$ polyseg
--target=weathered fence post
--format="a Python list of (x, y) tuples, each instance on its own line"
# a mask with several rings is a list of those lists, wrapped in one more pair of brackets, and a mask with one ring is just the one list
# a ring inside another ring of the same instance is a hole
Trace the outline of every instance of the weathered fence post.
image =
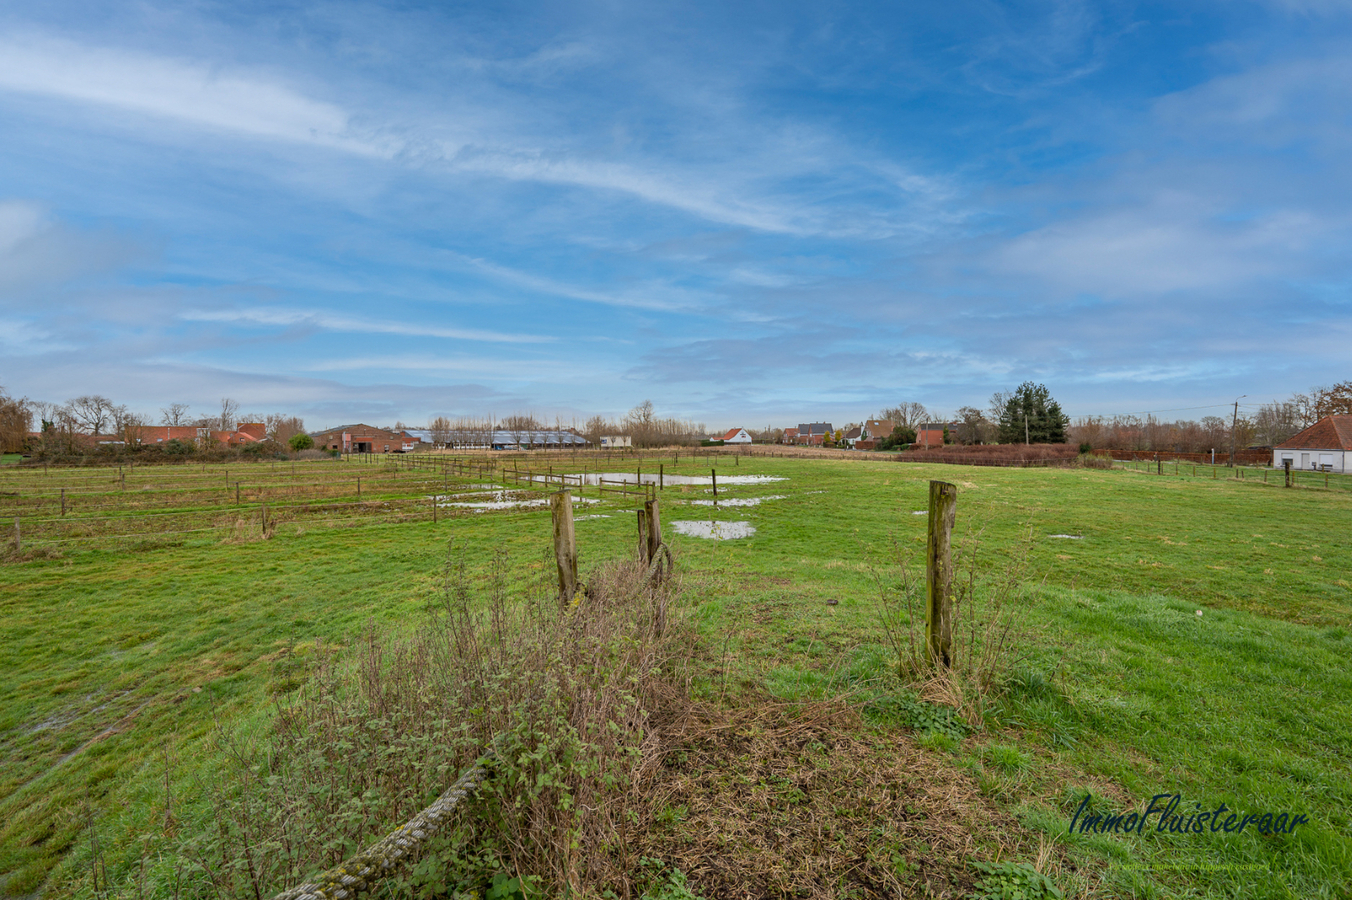
[(22, 549), (20, 517), (15, 517), (14, 521), (15, 537), (15, 549), (16, 553), (21, 553)]
[(951, 534), (956, 515), (957, 489), (955, 485), (940, 481), (930, 481), (926, 563), (927, 567), (927, 648), (931, 663), (947, 668), (951, 665), (952, 625), (952, 579)]
[(664, 464), (659, 464), (659, 490), (664, 490)]
[(659, 501), (655, 498), (645, 502), (644, 507), (647, 528), (646, 539), (647, 550), (646, 561), (650, 563), (657, 555), (662, 542)]
[(555, 555), (559, 578), (561, 602), (566, 604), (572, 601), (576, 592), (578, 567), (571, 493), (565, 489), (551, 495), (551, 505)]
[(713, 490), (713, 495), (715, 499), (718, 493), (717, 486), (716, 469), (711, 469), (711, 475)]
[(651, 561), (651, 556), (649, 548), (647, 521), (647, 508), (636, 509), (637, 535), (637, 548), (640, 561), (645, 565)]
[(236, 480), (236, 505), (239, 506), (240, 504), (240, 482)]
[(66, 513), (66, 495), (65, 488), (61, 488), (61, 516), (64, 517)]

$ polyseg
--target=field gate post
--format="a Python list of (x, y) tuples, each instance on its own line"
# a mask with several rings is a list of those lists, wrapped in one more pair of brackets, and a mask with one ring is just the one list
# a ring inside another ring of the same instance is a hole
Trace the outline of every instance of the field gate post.
[(554, 547), (560, 587), (560, 601), (565, 604), (572, 602), (577, 588), (578, 566), (571, 492), (564, 489), (550, 496), (553, 527)]
[(927, 570), (927, 648), (930, 662), (946, 668), (952, 664), (952, 578), (951, 535), (956, 516), (957, 490), (955, 484), (939, 481), (930, 481), (926, 562)]

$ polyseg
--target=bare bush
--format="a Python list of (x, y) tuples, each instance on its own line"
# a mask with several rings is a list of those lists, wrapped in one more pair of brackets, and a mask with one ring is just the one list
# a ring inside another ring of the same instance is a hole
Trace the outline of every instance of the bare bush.
[(443, 601), (412, 638), (392, 638), (369, 629), (352, 661), (329, 657), (304, 687), (282, 701), (271, 740), (252, 746), (220, 733), (220, 747), (233, 762), (211, 790), (216, 812), (215, 830), (194, 840), (189, 850), (221, 896), (268, 896), (342, 862), (349, 854), (413, 816), (491, 746), (496, 751), (489, 776), (469, 807), (462, 806), (434, 839), (433, 856), (403, 872), (403, 890), (419, 895), (483, 891), (496, 878), (518, 878), (529, 896), (635, 896), (640, 867), (631, 837), (647, 818), (644, 797), (632, 789), (652, 728), (688, 697), (683, 661), (692, 643), (666, 626), (670, 589), (650, 586), (636, 563), (618, 564), (595, 571), (575, 607), (560, 608), (552, 591), (538, 584), (520, 601), (509, 596), (507, 561), (499, 554), (487, 596), (473, 597), (461, 565), (448, 560)]

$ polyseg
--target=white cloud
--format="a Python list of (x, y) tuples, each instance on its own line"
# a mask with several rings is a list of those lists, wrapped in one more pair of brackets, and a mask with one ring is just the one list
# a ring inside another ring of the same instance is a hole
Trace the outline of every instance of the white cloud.
[(419, 337), (429, 337), (488, 342), (528, 344), (551, 343), (556, 339), (552, 336), (497, 332), (474, 329), (444, 327), (430, 324), (397, 322), (343, 315), (311, 310), (253, 308), (232, 310), (187, 310), (178, 314), (178, 318), (187, 321), (226, 323), (289, 327), (314, 327), (326, 330), (353, 333), (375, 333)]
[[(1070, 291), (1080, 291), (1110, 298), (1188, 290), (1210, 290), (1234, 288), (1299, 269), (1302, 259), (1301, 250), (1324, 225), (1303, 212), (1277, 212), (1243, 223), (1224, 222), (1207, 216), (1205, 209), (1187, 209), (1189, 198), (1174, 198), (1168, 203), (1052, 225), (1017, 237), (996, 252), (992, 263), (997, 272), (1029, 275)], [(1194, 199), (1196, 208), (1205, 205)]]
[(31, 35), (0, 38), (0, 90), (54, 97), (110, 107), (179, 121), (187, 124), (256, 137), (325, 146), (367, 156), (391, 156), (395, 147), (353, 132), (347, 112), (337, 105), (310, 98), (272, 80), (233, 73), (196, 61), (170, 59), (120, 50), (85, 46), (64, 40)]

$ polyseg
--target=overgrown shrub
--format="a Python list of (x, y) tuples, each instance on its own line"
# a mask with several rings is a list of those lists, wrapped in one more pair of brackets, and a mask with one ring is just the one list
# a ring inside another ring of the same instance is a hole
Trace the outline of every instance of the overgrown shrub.
[(637, 564), (615, 565), (593, 572), (575, 608), (561, 609), (552, 592), (540, 584), (524, 598), (508, 597), (508, 563), (500, 555), (486, 596), (474, 596), (459, 564), (448, 563), (443, 601), (414, 635), (396, 639), (368, 629), (353, 660), (326, 660), (305, 686), (282, 701), (271, 736), (251, 745), (220, 734), (221, 748), (232, 762), (212, 789), (216, 827), (192, 841), (189, 850), (221, 897), (270, 895), (337, 864), (419, 812), (491, 745), (497, 754), (483, 787), (435, 837), (430, 856), (404, 870), (402, 890), (421, 897), (475, 890), (481, 896), (514, 880), (527, 896), (599, 897), (605, 889), (633, 897), (642, 867), (630, 851), (628, 835), (646, 819), (645, 800), (630, 788), (653, 723), (687, 697), (683, 661), (692, 643), (666, 628), (670, 588), (649, 586)]

